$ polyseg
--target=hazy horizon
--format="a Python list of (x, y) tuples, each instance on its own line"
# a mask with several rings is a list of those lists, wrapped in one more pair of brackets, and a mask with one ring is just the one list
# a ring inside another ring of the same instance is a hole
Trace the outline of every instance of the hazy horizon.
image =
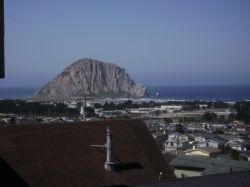
[(125, 1), (109, 0), (103, 1), (91, 0), (76, 0), (72, 1), (62, 0), (45, 0), (38, 2), (30, 0), (7, 0), (5, 4), (5, 50), (6, 78), (0, 81), (0, 87), (40, 87), (56, 76), (67, 66), (81, 58), (91, 58), (106, 62), (118, 64), (137, 82), (147, 86), (185, 86), (250, 85), (250, 0), (212, 0), (208, 1), (202, 0), (192, 0), (188, 1), (180, 0), (175, 1), (171, 0), (147, 0), (143, 1), (129, 0)]

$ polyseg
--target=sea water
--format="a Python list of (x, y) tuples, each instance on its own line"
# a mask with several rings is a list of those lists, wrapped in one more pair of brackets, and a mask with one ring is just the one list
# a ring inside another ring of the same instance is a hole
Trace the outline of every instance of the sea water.
[[(217, 101), (237, 101), (250, 100), (250, 85), (248, 86), (147, 86), (147, 90), (150, 98), (155, 99), (160, 98), (158, 99), (175, 100), (194, 100)], [(0, 88), (0, 99), (26, 99), (31, 97), (35, 92), (38, 88)]]

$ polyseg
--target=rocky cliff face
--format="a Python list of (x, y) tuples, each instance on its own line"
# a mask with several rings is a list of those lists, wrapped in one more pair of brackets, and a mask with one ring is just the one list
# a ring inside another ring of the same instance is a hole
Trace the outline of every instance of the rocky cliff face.
[(90, 59), (85, 58), (77, 61), (63, 70), (63, 72), (61, 73), (38, 90), (36, 92), (33, 97), (35, 99), (57, 99), (61, 98), (66, 99), (79, 96), (82, 90), (87, 91), (91, 94), (100, 96), (104, 95), (123, 96), (129, 96), (142, 97), (147, 95), (146, 88), (134, 82), (125, 71), (124, 69), (114, 64), (101, 62), (96, 60)]

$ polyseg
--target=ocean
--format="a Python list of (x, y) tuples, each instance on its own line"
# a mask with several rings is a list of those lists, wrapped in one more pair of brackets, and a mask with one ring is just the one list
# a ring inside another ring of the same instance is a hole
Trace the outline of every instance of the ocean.
[[(177, 100), (195, 100), (216, 101), (225, 101), (223, 102), (237, 101), (250, 100), (250, 85), (246, 86), (152, 86), (148, 87), (148, 93), (151, 97), (156, 98), (164, 99)], [(157, 91), (158, 93), (158, 98), (156, 95)]]
[(34, 94), (37, 89), (38, 88), (23, 88), (19, 87), (15, 88), (16, 87), (7, 88), (7, 87), (5, 88), (0, 88), (0, 99), (25, 99), (29, 98)]
[[(196, 100), (215, 101), (219, 101), (217, 100), (228, 102), (232, 101), (237, 101), (250, 100), (250, 85), (248, 86), (147, 86), (148, 93), (150, 98), (157, 99), (157, 98), (161, 99), (172, 100)], [(37, 89), (38, 88), (0, 88), (0, 99), (26, 99), (32, 96)], [(158, 91), (158, 96), (155, 95)]]

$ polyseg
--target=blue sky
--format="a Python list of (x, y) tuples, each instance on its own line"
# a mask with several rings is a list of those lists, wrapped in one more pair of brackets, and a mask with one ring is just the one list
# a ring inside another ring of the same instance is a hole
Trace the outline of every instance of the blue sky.
[(5, 45), (6, 79), (0, 81), (0, 87), (37, 87), (41, 86), (61, 72), (64, 68), (80, 58), (92, 58), (106, 62), (116, 63), (125, 69), (136, 81), (145, 85), (250, 85), (250, 0), (139, 0), (43, 0), (39, 1), (29, 0), (5, 0)]

